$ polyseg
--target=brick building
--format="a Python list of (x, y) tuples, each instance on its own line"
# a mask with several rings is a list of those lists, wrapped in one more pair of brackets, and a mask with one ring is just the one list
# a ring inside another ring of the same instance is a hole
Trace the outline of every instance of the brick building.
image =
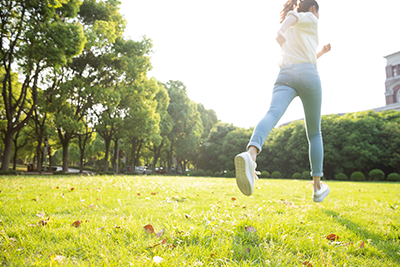
[(400, 111), (400, 51), (383, 57), (387, 59), (386, 74), (386, 80), (385, 85), (386, 89), (385, 93), (386, 101), (386, 106), (380, 108), (374, 109), (378, 111), (387, 110), (392, 110), (392, 109)]

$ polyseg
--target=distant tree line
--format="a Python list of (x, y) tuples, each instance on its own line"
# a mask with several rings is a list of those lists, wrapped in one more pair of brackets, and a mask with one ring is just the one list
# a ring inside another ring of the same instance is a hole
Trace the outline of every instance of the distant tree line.
[[(349, 177), (355, 172), (362, 172), (367, 178), (370, 171), (376, 169), (382, 170), (386, 175), (394, 172), (400, 174), (400, 112), (394, 111), (375, 112), (370, 111), (351, 113), (342, 116), (336, 115), (322, 116), (322, 132), (324, 147), (324, 176), (329, 179), (334, 179), (336, 175), (342, 173)], [(310, 168), (308, 156), (308, 144), (303, 120), (298, 120), (284, 126), (273, 129), (263, 146), (263, 150), (257, 160), (259, 170), (272, 174), (278, 171), (280, 177), (292, 178), (296, 172), (299, 177), (304, 177), (304, 172), (309, 179)], [(218, 124), (211, 132), (207, 141), (204, 145), (198, 160), (198, 168), (213, 171), (223, 169), (233, 171), (234, 167), (233, 159), (235, 155), (243, 151), (247, 144), (252, 133), (251, 129), (238, 128), (228, 124)]]
[[(42, 170), (45, 155), (44, 144), (51, 146), (49, 161), (54, 165), (61, 164), (64, 172), (72, 165), (79, 165), (81, 172), (85, 166), (104, 172), (116, 170), (117, 159), (125, 158), (125, 164), (119, 163), (120, 168), (146, 165), (154, 170), (161, 166), (169, 172), (185, 174), (187, 169), (202, 170), (206, 173), (234, 175), (233, 157), (244, 150), (253, 131), (218, 121), (216, 113), (193, 101), (188, 97), (185, 85), (179, 81), (170, 81), (164, 84), (146, 75), (151, 68), (152, 41), (144, 36), (139, 42), (123, 37), (126, 23), (119, 11), (120, 2), (111, 0), (93, 0), (5, 1), (1, 0), (1, 4), (0, 83), (2, 95), (0, 99), (0, 149), (2, 162), (1, 171), (9, 171), (11, 162), (15, 170), (18, 159), (35, 164), (38, 171)], [(369, 111), (348, 114), (343, 116), (333, 115), (323, 117), (322, 128), (325, 149), (324, 168), (325, 177), (331, 178), (340, 173), (350, 176), (355, 170), (366, 174), (373, 169), (380, 169), (385, 173), (400, 172), (400, 137), (400, 113), (393, 111), (380, 113)], [(275, 176), (290, 177), (297, 173), (309, 172), (308, 147), (303, 121), (295, 121), (287, 125), (274, 129), (269, 136), (258, 159), (260, 170)]]

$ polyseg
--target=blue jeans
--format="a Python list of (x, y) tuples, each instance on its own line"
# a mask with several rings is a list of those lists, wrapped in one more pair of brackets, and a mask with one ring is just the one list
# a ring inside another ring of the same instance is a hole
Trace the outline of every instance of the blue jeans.
[(323, 159), (323, 146), (321, 132), (321, 104), (322, 94), (320, 77), (314, 63), (301, 63), (288, 65), (282, 67), (274, 86), (271, 104), (269, 110), (262, 120), (258, 124), (254, 130), (252, 137), (247, 147), (254, 146), (261, 152), (262, 146), (270, 132), (282, 116), (293, 99), (299, 95), (303, 105), (305, 116), (306, 133), (309, 144), (309, 157), (311, 168), (311, 176), (322, 177)]

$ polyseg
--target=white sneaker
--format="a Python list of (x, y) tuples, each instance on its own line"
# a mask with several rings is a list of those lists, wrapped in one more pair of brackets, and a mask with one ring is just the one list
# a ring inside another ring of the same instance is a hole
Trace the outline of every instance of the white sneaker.
[(236, 181), (241, 192), (245, 195), (249, 196), (253, 193), (254, 183), (256, 176), (255, 174), (256, 164), (251, 157), (250, 153), (248, 152), (244, 152), (242, 153), (237, 155), (235, 158)]
[(320, 190), (314, 191), (313, 196), (313, 201), (316, 202), (322, 202), (326, 196), (328, 196), (330, 189), (328, 185), (324, 184), (321, 183), (321, 188)]

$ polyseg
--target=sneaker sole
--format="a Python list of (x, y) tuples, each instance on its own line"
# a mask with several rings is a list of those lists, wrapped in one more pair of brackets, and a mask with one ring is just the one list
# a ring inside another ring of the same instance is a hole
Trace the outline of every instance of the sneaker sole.
[(328, 196), (330, 192), (330, 189), (329, 186), (327, 191), (325, 191), (325, 193), (317, 198), (313, 198), (313, 201), (317, 203), (322, 202), (325, 198), (326, 197)]
[(241, 192), (245, 195), (250, 196), (252, 193), (251, 186), (246, 174), (246, 164), (245, 159), (241, 156), (237, 156), (236, 155), (235, 160), (236, 181), (236, 182)]

